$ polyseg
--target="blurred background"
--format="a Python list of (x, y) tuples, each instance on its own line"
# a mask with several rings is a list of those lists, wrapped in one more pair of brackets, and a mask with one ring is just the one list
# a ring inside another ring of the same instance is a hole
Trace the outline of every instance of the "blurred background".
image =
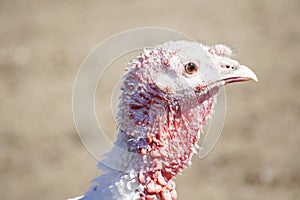
[(300, 94), (299, 90), (300, 82), (300, 3), (296, 0), (283, 1), (279, 0), (202, 1), (196, 0), (179, 1), (137, 0), (86, 1), (82, 0), (72, 1), (16, 1), (0, 0), (0, 189), (0, 200), (36, 199), (43, 200), (63, 199), (83, 194), (90, 185), (90, 181), (101, 173), (96, 167), (97, 162), (85, 149), (81, 143), (75, 129), (72, 116), (72, 87), (78, 69), (83, 60), (96, 45), (110, 36), (128, 29), (147, 26), (155, 26), (174, 29), (184, 33), (205, 44), (216, 44), (221, 43), (231, 46), (237, 54), (237, 59), (242, 63), (251, 67), (257, 74), (260, 80), (258, 84), (253, 82), (231, 85), (226, 88), (227, 100), (227, 115), (222, 135), (214, 150), (207, 158), (201, 160), (194, 156), (192, 165), (176, 178), (179, 199), (194, 200), (200, 199), (219, 200), (239, 199), (258, 200), (300, 199)]

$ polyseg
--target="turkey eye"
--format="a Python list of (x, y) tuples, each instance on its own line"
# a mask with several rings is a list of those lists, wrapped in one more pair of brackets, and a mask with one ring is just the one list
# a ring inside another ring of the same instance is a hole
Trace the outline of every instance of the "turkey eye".
[(185, 65), (185, 69), (186, 73), (191, 74), (192, 74), (198, 71), (198, 67), (195, 63), (191, 62), (190, 62)]

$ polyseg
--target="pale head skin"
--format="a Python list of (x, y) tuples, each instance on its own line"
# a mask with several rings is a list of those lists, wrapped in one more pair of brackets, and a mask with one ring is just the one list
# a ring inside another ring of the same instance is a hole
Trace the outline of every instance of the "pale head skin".
[(230, 48), (224, 45), (206, 46), (196, 42), (180, 41), (163, 43), (152, 49), (145, 49), (143, 54), (129, 64), (126, 74), (123, 78), (122, 91), (117, 118), (119, 133), (115, 148), (104, 156), (105, 163), (111, 163), (110, 167), (99, 162), (99, 167), (107, 172), (94, 181), (98, 184), (89, 190), (82, 199), (116, 199), (127, 200), (135, 199), (146, 200), (150, 199), (157, 200), (174, 200), (178, 198), (172, 178), (190, 164), (192, 156), (195, 152), (202, 128), (211, 114), (217, 98), (219, 87), (229, 83), (253, 80), (257, 81), (256, 75), (247, 67), (232, 58), (232, 52)]

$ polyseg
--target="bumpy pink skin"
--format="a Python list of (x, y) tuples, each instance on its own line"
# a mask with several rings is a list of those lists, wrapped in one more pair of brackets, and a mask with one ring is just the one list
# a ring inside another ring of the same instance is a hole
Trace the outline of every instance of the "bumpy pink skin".
[(211, 46), (208, 50), (210, 54), (224, 57), (231, 57), (232, 55), (232, 50), (228, 47), (224, 45), (218, 44), (220, 45)]
[[(143, 155), (146, 161), (141, 167), (141, 171), (138, 175), (138, 180), (140, 184), (144, 185), (144, 192), (140, 196), (141, 200), (161, 199), (164, 200), (177, 200), (177, 194), (175, 188), (175, 182), (171, 179), (188, 165), (195, 150), (201, 128), (206, 122), (210, 114), (213, 107), (217, 90), (208, 92), (206, 95), (198, 99), (196, 98), (188, 103), (191, 105), (183, 109), (182, 107), (184, 103), (176, 99), (174, 94), (168, 87), (164, 88), (160, 88), (152, 82), (152, 78), (145, 71), (150, 63), (153, 70), (161, 70), (159, 67), (155, 68), (155, 62), (166, 71), (170, 66), (170, 59), (174, 56), (176, 56), (176, 52), (156, 51), (152, 51), (147, 55), (143, 55), (136, 61), (132, 65), (124, 79), (124, 83), (122, 88), (123, 92), (120, 103), (121, 111), (119, 114), (120, 119), (119, 126), (120, 130), (124, 133), (128, 144), (128, 150)], [(197, 97), (197, 93), (202, 89), (200, 84), (191, 95)]]

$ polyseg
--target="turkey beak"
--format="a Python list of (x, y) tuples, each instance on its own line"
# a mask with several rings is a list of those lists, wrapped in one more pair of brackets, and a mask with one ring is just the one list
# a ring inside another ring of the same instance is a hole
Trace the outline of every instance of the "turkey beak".
[(221, 77), (225, 84), (236, 82), (242, 82), (246, 81), (253, 80), (258, 83), (258, 79), (256, 75), (251, 69), (246, 66), (242, 65), (238, 65), (240, 66), (237, 66), (232, 69), (233, 68), (226, 69), (226, 71), (221, 72)]

